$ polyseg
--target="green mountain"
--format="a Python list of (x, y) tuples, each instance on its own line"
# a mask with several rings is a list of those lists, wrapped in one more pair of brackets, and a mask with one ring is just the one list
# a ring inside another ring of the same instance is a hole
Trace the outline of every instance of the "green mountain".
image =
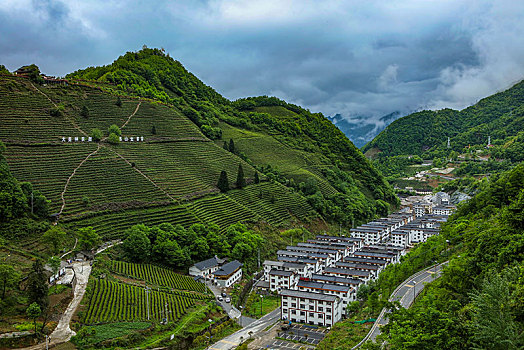
[[(407, 155), (418, 155), (428, 158), (445, 156), (452, 151), (461, 153), (470, 148), (481, 148), (486, 147), (490, 138), (492, 146), (491, 154), (497, 158), (509, 159), (513, 161), (520, 161), (524, 159), (524, 95), (524, 80), (509, 89), (480, 100), (477, 104), (460, 111), (445, 109), (437, 111), (423, 111), (411, 114), (395, 121), (364, 147), (362, 151), (371, 156), (380, 153), (384, 156)], [(450, 148), (447, 147), (448, 136), (450, 140)]]
[[(4, 154), (14, 176), (21, 181), (29, 181), (51, 201), (51, 213), (60, 213), (60, 222), (70, 228), (93, 226), (104, 239), (122, 237), (126, 228), (138, 223), (151, 225), (167, 222), (188, 227), (195, 223), (214, 224), (223, 232), (232, 224), (239, 222), (264, 224), (280, 229), (304, 225), (312, 230), (356, 224), (385, 213), (398, 202), (391, 188), (358, 149), (324, 117), (273, 98), (261, 97), (232, 102), (224, 98), (184, 69), (182, 65), (158, 49), (144, 49), (135, 53), (127, 53), (108, 66), (84, 69), (67, 75), (68, 82), (48, 82), (41, 85), (23, 77), (0, 75), (0, 139), (8, 146)], [(220, 192), (216, 184), (222, 171), (226, 172), (231, 191)], [(241, 188), (236, 185), (239, 165), (243, 168), (246, 186)]]

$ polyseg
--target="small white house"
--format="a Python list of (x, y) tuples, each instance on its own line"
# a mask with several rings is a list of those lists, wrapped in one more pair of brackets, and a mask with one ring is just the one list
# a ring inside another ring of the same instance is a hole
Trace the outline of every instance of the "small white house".
[(213, 273), (218, 270), (225, 260), (223, 259), (219, 259), (216, 255), (215, 257), (196, 263), (189, 268), (189, 275), (197, 277), (202, 277), (207, 279), (211, 278)]
[(218, 270), (216, 270), (213, 274), (215, 280), (219, 286), (224, 287), (229, 287), (240, 280), (242, 276), (242, 269), (240, 268), (244, 265), (237, 260), (235, 260), (221, 266)]

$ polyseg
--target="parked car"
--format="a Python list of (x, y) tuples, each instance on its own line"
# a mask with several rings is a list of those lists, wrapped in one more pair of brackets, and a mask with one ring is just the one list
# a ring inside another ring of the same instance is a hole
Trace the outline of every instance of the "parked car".
[(226, 303), (230, 303), (231, 301), (232, 300), (228, 297), (226, 297), (225, 300)]
[(227, 294), (224, 292), (222, 292), (221, 296), (222, 294), (222, 297), (227, 297)]
[(217, 300), (222, 301), (223, 301), (223, 297), (221, 296), (219, 296), (218, 295)]

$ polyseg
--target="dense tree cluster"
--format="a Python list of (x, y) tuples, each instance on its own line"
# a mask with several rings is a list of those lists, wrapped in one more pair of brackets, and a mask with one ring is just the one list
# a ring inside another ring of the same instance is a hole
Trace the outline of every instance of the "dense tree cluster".
[(187, 229), (180, 225), (174, 226), (168, 223), (149, 227), (142, 224), (133, 226), (125, 232), (126, 238), (122, 245), (126, 257), (132, 262), (147, 262), (151, 261), (176, 268), (186, 268), (194, 263), (211, 257), (215, 255), (239, 260), (251, 267), (255, 264), (256, 253), (263, 241), (260, 235), (246, 228), (246, 226), (240, 223), (232, 225), (224, 232), (220, 232), (217, 225), (194, 224)]
[(34, 190), (31, 184), (27, 182), (19, 183), (12, 175), (6, 160), (2, 154), (6, 150), (4, 145), (0, 140), (0, 222), (7, 222), (11, 220), (31, 215), (31, 211), (34, 217), (48, 218), (49, 212), (49, 202), (40, 191)]

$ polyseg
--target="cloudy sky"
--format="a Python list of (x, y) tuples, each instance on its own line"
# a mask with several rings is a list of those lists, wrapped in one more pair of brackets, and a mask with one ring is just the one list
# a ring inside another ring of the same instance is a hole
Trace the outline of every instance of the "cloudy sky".
[(0, 62), (12, 71), (24, 64), (35, 63), (47, 74), (60, 75), (89, 66), (107, 64), (126, 51), (137, 51), (144, 44), (150, 47), (162, 47), (205, 82), (230, 99), (264, 94), (276, 96), (328, 115), (339, 113), (350, 120), (363, 115), (371, 122), (395, 110), (404, 113), (424, 108), (463, 108), (490, 94), (508, 87), (524, 78), (524, 2), (512, 0), (482, 1), (439, 0), (369, 1), (246, 0), (132, 1), (108, 0), (0, 0)]

